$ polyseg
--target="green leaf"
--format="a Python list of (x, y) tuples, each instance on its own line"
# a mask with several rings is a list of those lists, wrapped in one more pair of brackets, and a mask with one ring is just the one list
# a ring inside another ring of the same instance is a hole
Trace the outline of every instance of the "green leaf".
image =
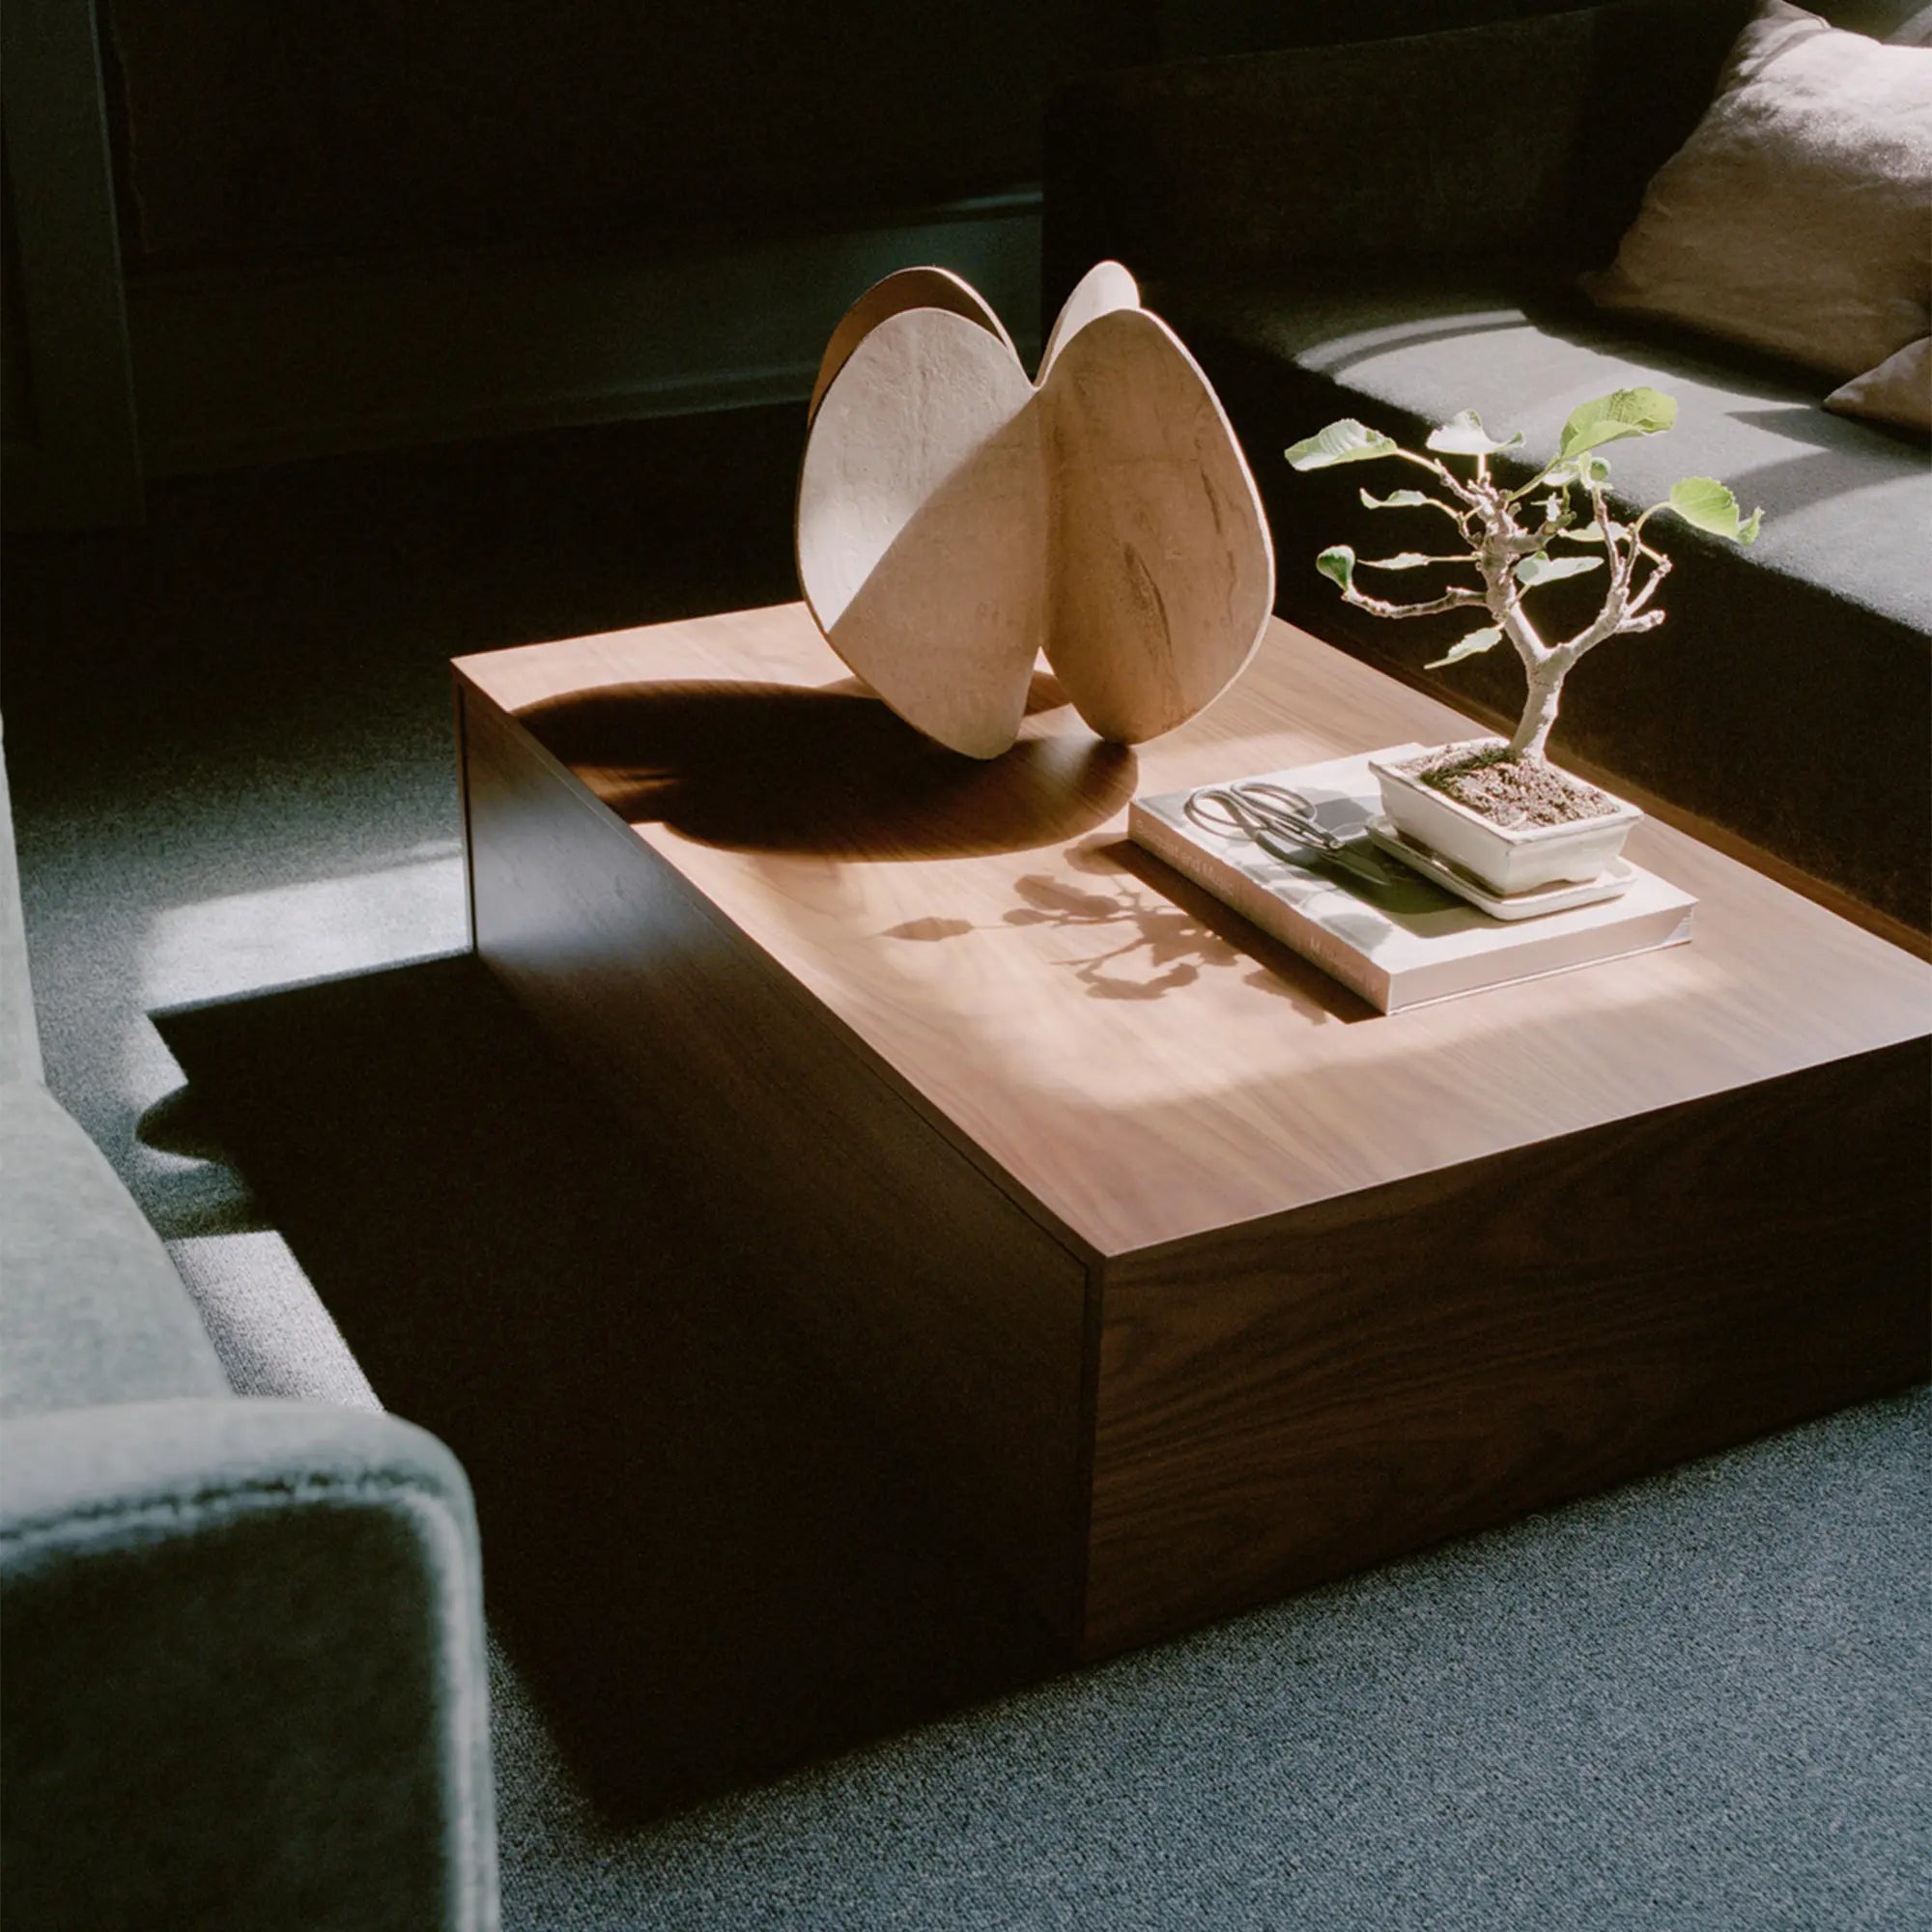
[(1544, 554), (1539, 553), (1522, 559), (1517, 567), (1518, 582), (1526, 588), (1579, 575), (1603, 566), (1603, 559), (1599, 557), (1575, 557), (1553, 560)]
[(1742, 520), (1733, 493), (1715, 478), (1695, 477), (1681, 480), (1671, 488), (1668, 507), (1690, 524), (1712, 534), (1748, 546), (1755, 541), (1761, 525), (1762, 509), (1754, 510), (1748, 520)]
[[(1579, 543), (1599, 544), (1605, 541), (1605, 532), (1601, 526), (1594, 521), (1589, 524), (1558, 532), (1559, 536), (1569, 541)], [(1626, 526), (1613, 521), (1608, 526), (1611, 538), (1621, 540), (1630, 534)]]
[[(1610, 465), (1604, 459), (1592, 454), (1573, 459), (1565, 458), (1552, 465), (1538, 481), (1545, 485), (1566, 488), (1576, 485), (1602, 485), (1610, 476)], [(1537, 487), (1534, 481), (1523, 493), (1515, 494), (1526, 494), (1527, 489)]]
[(1290, 447), (1285, 453), (1288, 463), (1297, 470), (1318, 469), (1341, 464), (1373, 460), (1394, 454), (1399, 446), (1390, 439), (1353, 419), (1341, 419)]
[(1579, 406), (1567, 419), (1559, 446), (1559, 457), (1571, 458), (1604, 443), (1623, 438), (1665, 432), (1674, 424), (1678, 407), (1673, 399), (1651, 387), (1621, 389)]
[(1345, 592), (1350, 590), (1356, 559), (1351, 547), (1341, 545), (1326, 549), (1318, 555), (1316, 566), (1321, 573), (1329, 578)]
[(1434, 500), (1419, 490), (1400, 489), (1383, 497), (1377, 497), (1365, 489), (1361, 489), (1358, 494), (1365, 508), (1388, 508), (1424, 506)]
[(1502, 639), (1504, 633), (1499, 627), (1486, 627), (1468, 634), (1444, 656), (1426, 665), (1425, 668), (1435, 668), (1454, 664), (1463, 659), (1488, 651)]
[(1359, 559), (1358, 567), (1386, 570), (1406, 570), (1440, 562), (1460, 562), (1460, 558), (1440, 558), (1419, 553), (1409, 552), (1379, 559)]
[(1430, 434), (1425, 446), (1438, 453), (1471, 456), (1488, 456), (1520, 444), (1523, 439), (1520, 432), (1503, 440), (1496, 440), (1484, 431), (1480, 418), (1474, 411), (1463, 411)]

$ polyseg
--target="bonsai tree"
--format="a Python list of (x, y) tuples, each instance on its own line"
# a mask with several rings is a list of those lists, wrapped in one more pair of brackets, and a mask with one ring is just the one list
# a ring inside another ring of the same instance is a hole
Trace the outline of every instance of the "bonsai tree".
[[(1613, 440), (1666, 432), (1676, 419), (1676, 403), (1653, 388), (1623, 389), (1577, 407), (1565, 425), (1556, 456), (1526, 482), (1510, 489), (1491, 475), (1491, 458), (1522, 442), (1520, 433), (1500, 441), (1488, 435), (1474, 412), (1463, 412), (1426, 438), (1427, 454), (1413, 452), (1353, 419), (1336, 421), (1285, 452), (1296, 471), (1378, 460), (1399, 460), (1429, 472), (1435, 490), (1400, 489), (1378, 497), (1362, 489), (1360, 501), (1370, 509), (1428, 509), (1448, 518), (1463, 548), (1443, 555), (1408, 552), (1375, 559), (1359, 558), (1349, 545), (1322, 550), (1316, 566), (1336, 582), (1345, 601), (1381, 617), (1403, 618), (1479, 609), (1490, 617), (1428, 667), (1438, 668), (1492, 649), (1507, 638), (1522, 662), (1527, 687), (1525, 707), (1506, 749), (1488, 757), (1541, 767), (1567, 673), (1584, 655), (1612, 636), (1654, 629), (1666, 614), (1653, 600), (1672, 565), (1645, 534), (1651, 519), (1665, 511), (1713, 535), (1749, 545), (1759, 532), (1761, 510), (1743, 520), (1731, 491), (1713, 478), (1688, 477), (1628, 526), (1614, 521), (1604, 497), (1610, 465), (1596, 451)], [(1604, 602), (1594, 617), (1566, 639), (1547, 640), (1523, 606), (1527, 594), (1548, 583), (1595, 571), (1605, 572)], [(1356, 572), (1402, 572), (1434, 565), (1474, 569), (1481, 587), (1455, 585), (1436, 597), (1400, 604), (1362, 590)], [(1468, 472), (1458, 474), (1449, 458), (1466, 460)]]

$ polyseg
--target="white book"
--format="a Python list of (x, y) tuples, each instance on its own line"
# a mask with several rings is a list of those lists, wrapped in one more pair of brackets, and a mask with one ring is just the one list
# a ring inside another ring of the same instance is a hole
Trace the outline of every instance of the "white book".
[(1316, 824), (1350, 842), (1346, 860), (1326, 857), (1312, 846), (1293, 863), (1264, 850), (1245, 835), (1221, 833), (1187, 816), (1188, 790), (1137, 798), (1130, 806), (1129, 832), (1135, 841), (1387, 1013), (1687, 941), (1695, 897), (1634, 866), (1627, 891), (1615, 897), (1522, 920), (1499, 921), (1448, 892), (1369, 840), (1364, 828), (1380, 813), (1379, 789), (1364, 754), (1229, 781), (1266, 781), (1293, 790), (1309, 800)]

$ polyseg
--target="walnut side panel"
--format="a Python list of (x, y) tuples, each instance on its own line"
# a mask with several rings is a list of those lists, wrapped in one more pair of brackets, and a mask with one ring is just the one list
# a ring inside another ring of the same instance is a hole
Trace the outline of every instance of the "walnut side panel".
[(1928, 1373), (1927, 1280), (1932, 1278), (1932, 1058), (1921, 1039), (1108, 1264), (1102, 1313), (1085, 1655), (1111, 1651), (1911, 1383)]
[(1083, 1361), (1088, 1269), (929, 1124), (818, 1008), (614, 815), (555, 770), (515, 723), (466, 689), (464, 729), (470, 884), (477, 953), (541, 1025), (637, 1122), (655, 1187), (677, 1187), (704, 1227), (768, 1264), (774, 1300), (881, 1419), (881, 1453), (911, 1455), (961, 1521), (1031, 1592), (1051, 1625), (1070, 1638), (1077, 1627), (1086, 1521)]

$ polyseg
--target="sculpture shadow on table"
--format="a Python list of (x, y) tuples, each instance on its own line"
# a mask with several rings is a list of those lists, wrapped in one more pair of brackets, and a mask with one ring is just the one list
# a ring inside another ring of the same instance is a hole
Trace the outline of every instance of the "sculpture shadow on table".
[(868, 1421), (777, 1316), (769, 1270), (781, 1264), (666, 1147), (600, 1109), (472, 959), (455, 957), (156, 1014), (200, 1111), (280, 1230), (385, 1406), (439, 1434), (464, 1461), (478, 1497), (489, 1613), (605, 1815), (634, 1820), (1037, 1679), (1056, 1662), (1047, 1634), (1016, 1591), (952, 1529)]
[[(1037, 726), (997, 760), (970, 760), (919, 734), (853, 678), (818, 688), (748, 681), (668, 681), (605, 687), (551, 699), (519, 712), (519, 723), (630, 823), (660, 822), (703, 843), (760, 851), (818, 854), (851, 860), (895, 860), (1029, 849), (1063, 841), (1104, 823), (1133, 792), (1138, 766), (1132, 751), (1098, 740), (1071, 716)], [(1035, 674), (1028, 705), (1030, 721), (1059, 713), (1066, 701), (1054, 678)]]

